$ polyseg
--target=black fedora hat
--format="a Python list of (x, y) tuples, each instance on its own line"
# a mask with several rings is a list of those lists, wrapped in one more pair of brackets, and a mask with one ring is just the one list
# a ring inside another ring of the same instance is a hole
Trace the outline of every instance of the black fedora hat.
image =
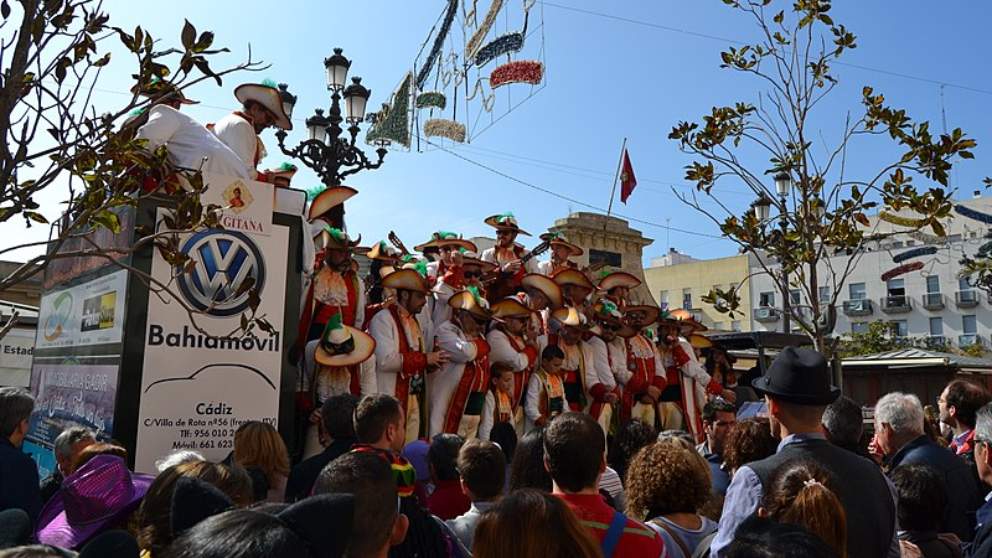
[(759, 393), (766, 394), (783, 401), (804, 405), (828, 405), (836, 400), (840, 394), (841, 389), (831, 386), (828, 363), (820, 353), (812, 349), (792, 347), (786, 347), (775, 359), (764, 376), (754, 379), (752, 385)]

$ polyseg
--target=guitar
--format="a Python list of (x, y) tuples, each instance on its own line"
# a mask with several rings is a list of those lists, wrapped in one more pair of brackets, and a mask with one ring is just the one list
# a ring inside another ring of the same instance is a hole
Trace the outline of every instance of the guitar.
[(405, 256), (411, 254), (394, 231), (390, 231), (387, 237), (391, 244), (401, 252)]
[(520, 271), (514, 274), (503, 273), (500, 269), (498, 269), (485, 275), (482, 279), (484, 283), (492, 283), (487, 286), (487, 298), (491, 303), (516, 294), (519, 284), (519, 280), (525, 272), (524, 267), (527, 262), (550, 249), (550, 242), (544, 241), (520, 257), (521, 266)]

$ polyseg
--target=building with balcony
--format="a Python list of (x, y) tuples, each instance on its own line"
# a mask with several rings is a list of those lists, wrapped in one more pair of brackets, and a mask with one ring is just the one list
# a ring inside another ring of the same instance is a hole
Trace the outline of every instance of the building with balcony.
[[(703, 324), (712, 329), (728, 331), (752, 331), (752, 320), (771, 319), (764, 315), (752, 314), (752, 299), (749, 284), (745, 281), (748, 271), (748, 259), (744, 254), (730, 257), (707, 260), (677, 259), (682, 262), (665, 265), (653, 265), (643, 270), (647, 286), (659, 305), (670, 309), (683, 308), (693, 313)], [(726, 314), (718, 312), (712, 305), (700, 300), (715, 287), (725, 291), (732, 287), (739, 288), (740, 305), (733, 319)], [(660, 257), (654, 262), (665, 263)]]
[[(920, 233), (900, 235), (870, 245), (852, 264), (852, 271), (840, 289), (837, 299), (835, 335), (865, 331), (870, 322), (879, 320), (892, 323), (894, 336), (921, 339), (933, 347), (964, 346), (979, 343), (992, 348), (992, 302), (984, 292), (969, 286), (967, 279), (958, 279), (962, 254), (973, 254), (991, 238), (986, 237), (987, 225), (954, 212), (944, 224), (948, 234), (941, 239)], [(781, 332), (781, 289), (767, 273), (763, 273), (757, 256), (749, 256), (752, 306), (766, 319), (756, 319), (754, 328)], [(923, 246), (937, 247), (937, 253), (906, 260), (924, 262), (923, 269), (882, 281), (881, 276), (899, 265), (892, 256)], [(835, 289), (828, 281), (817, 294), (818, 301), (810, 301), (806, 294), (795, 288), (790, 294), (791, 305), (808, 312), (812, 303), (825, 302)], [(957, 203), (986, 214), (992, 214), (992, 198), (977, 198)], [(881, 231), (891, 231), (893, 226), (872, 217), (872, 226)], [(843, 269), (848, 261), (848, 256), (831, 259), (833, 269)], [(830, 279), (827, 264), (821, 264), (819, 277), (824, 280)], [(763, 311), (764, 307), (778, 312)], [(791, 328), (799, 329), (794, 321)]]

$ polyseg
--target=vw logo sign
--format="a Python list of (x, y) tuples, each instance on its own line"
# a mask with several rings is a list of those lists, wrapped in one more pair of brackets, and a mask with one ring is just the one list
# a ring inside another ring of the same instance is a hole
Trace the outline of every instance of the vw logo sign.
[(181, 252), (189, 256), (196, 263), (191, 271), (181, 273), (178, 282), (181, 292), (188, 303), (195, 308), (213, 316), (229, 316), (238, 314), (248, 308), (249, 292), (237, 294), (238, 289), (247, 278), (254, 278), (254, 287), (261, 292), (265, 277), (264, 261), (255, 243), (246, 235), (237, 231), (210, 229), (193, 234), (181, 248)]

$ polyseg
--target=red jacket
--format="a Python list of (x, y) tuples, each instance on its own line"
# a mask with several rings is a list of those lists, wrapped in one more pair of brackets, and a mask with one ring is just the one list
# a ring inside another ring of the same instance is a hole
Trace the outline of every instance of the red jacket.
[[(614, 515), (615, 510), (606, 504), (601, 495), (589, 495), (554, 493), (555, 496), (565, 501), (577, 515), (581, 523), (592, 533), (596, 540), (602, 543)], [(613, 554), (613, 558), (652, 558), (664, 556), (664, 543), (656, 532), (638, 521), (627, 518), (626, 526)]]

